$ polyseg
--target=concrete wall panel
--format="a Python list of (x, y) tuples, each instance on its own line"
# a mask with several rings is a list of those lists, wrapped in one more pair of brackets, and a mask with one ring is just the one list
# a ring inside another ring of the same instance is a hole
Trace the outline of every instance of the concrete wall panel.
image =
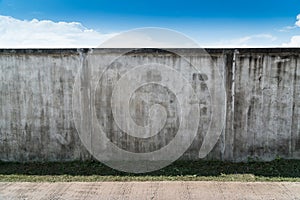
[[(192, 144), (180, 159), (199, 159), (198, 154), (209, 125), (211, 113), (211, 91), (206, 90), (209, 86), (208, 80), (220, 73), (226, 93), (226, 119), (222, 133), (212, 151), (207, 155), (206, 159), (238, 161), (246, 161), (250, 158), (261, 160), (271, 160), (277, 157), (300, 159), (300, 49), (207, 49), (213, 62), (202, 56), (200, 49), (177, 49), (169, 50), (184, 56), (188, 62), (198, 65), (207, 65), (209, 70), (202, 73), (194, 73), (192, 67), (188, 70), (189, 66), (184, 64), (177, 54), (149, 50), (127, 53), (129, 49), (98, 49), (97, 54), (87, 57), (91, 51), (87, 49), (25, 49), (1, 49), (0, 57), (0, 160), (7, 161), (58, 161), (91, 159), (92, 157), (80, 140), (75, 124), (74, 115), (72, 105), (74, 84), (76, 77), (80, 76), (80, 84), (84, 84), (87, 80), (95, 90), (87, 94), (82, 101), (82, 106), (87, 106), (92, 102), (95, 106), (95, 111), (97, 119), (107, 134), (108, 138), (120, 148), (133, 152), (149, 152), (159, 149), (168, 144), (176, 134), (178, 127), (178, 103), (172, 91), (160, 86), (146, 86), (138, 89), (133, 96), (130, 104), (131, 116), (136, 123), (143, 126), (149, 122), (149, 107), (141, 101), (145, 96), (155, 93), (155, 97), (149, 99), (150, 103), (159, 103), (166, 109), (167, 120), (163, 130), (156, 137), (147, 132), (150, 139), (137, 139), (123, 132), (113, 120), (112, 108), (110, 103), (113, 87), (113, 80), (119, 78), (129, 68), (146, 63), (160, 63), (171, 66), (188, 78), (193, 88), (200, 96), (200, 122), (197, 134)], [(162, 74), (152, 72), (139, 79), (157, 80)], [(87, 130), (88, 126), (93, 126), (92, 122), (80, 120), (80, 130)], [(123, 55), (122, 59), (117, 57)]]

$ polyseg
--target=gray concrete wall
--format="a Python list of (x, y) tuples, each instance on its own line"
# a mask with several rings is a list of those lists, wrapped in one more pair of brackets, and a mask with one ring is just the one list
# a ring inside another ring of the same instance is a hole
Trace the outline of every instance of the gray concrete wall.
[[(226, 120), (222, 133), (213, 149), (205, 159), (240, 161), (246, 161), (250, 158), (262, 160), (271, 160), (277, 157), (300, 159), (300, 49), (206, 49), (212, 59), (213, 63), (204, 58), (200, 49), (172, 49), (177, 53), (184, 56), (188, 61), (195, 63), (209, 65), (209, 76), (191, 73), (190, 80), (193, 87), (201, 97), (202, 106), (199, 126), (196, 138), (181, 159), (198, 159), (198, 153), (209, 125), (211, 110), (210, 92), (206, 82), (220, 71), (225, 86), (226, 96)], [(79, 69), (89, 69), (92, 58), (87, 62), (86, 57), (88, 50), (64, 49), (25, 49), (1, 49), (0, 57), (0, 160), (7, 161), (58, 161), (91, 159), (92, 157), (80, 140), (79, 135), (75, 127), (74, 113), (72, 108), (74, 83), (77, 76), (86, 72)], [(103, 97), (111, 97), (112, 90), (111, 79), (119, 75), (110, 75), (108, 71), (103, 79), (97, 82), (98, 86), (95, 90), (95, 104), (97, 119), (107, 133), (107, 137), (119, 147), (132, 152), (150, 152), (163, 147), (173, 138), (178, 128), (176, 97), (167, 89), (156, 86), (141, 89), (132, 99), (136, 100), (144, 94), (155, 93), (158, 98), (154, 101), (167, 108), (167, 123), (158, 136), (152, 137), (149, 141), (136, 139), (124, 134), (113, 121), (110, 104), (110, 100)], [(170, 65), (189, 76), (188, 72), (181, 70), (178, 55), (161, 51), (145, 50), (147, 51), (132, 52), (125, 54), (122, 62), (114, 62), (112, 68), (121, 72), (131, 65), (142, 64), (146, 61), (160, 62)], [(114, 58), (128, 51), (127, 49), (99, 49), (95, 55), (98, 59), (96, 65), (97, 69), (87, 70), (94, 76), (90, 79), (100, 76), (102, 68)], [(137, 124), (143, 125), (147, 124), (148, 106), (134, 101), (130, 105), (131, 115)], [(85, 76), (81, 76), (81, 84), (85, 83)], [(152, 74), (150, 79), (160, 77)]]

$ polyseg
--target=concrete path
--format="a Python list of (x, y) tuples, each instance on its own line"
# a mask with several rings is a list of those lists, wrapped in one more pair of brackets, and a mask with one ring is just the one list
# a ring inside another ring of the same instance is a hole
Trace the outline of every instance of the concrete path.
[(53, 200), (59, 200), (64, 199), (69, 200), (86, 199), (88, 200), (93, 199), (97, 200), (102, 199), (134, 199), (138, 200), (147, 199), (161, 199), (165, 200), (169, 199), (173, 200), (180, 199), (260, 199), (300, 199), (300, 182), (296, 183), (285, 183), (255, 182), (248, 183), (240, 182), (176, 182), (96, 182), (90, 183), (92, 182), (48, 183), (0, 183), (0, 200), (13, 199), (25, 199), (32, 200), (36, 199)]

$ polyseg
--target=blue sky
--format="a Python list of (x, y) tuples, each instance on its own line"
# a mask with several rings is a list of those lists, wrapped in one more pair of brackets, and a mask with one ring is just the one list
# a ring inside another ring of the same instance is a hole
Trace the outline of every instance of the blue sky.
[(78, 22), (87, 29), (91, 29), (99, 33), (108, 35), (114, 33), (140, 27), (161, 27), (173, 29), (181, 32), (195, 39), (200, 45), (209, 46), (279, 46), (291, 42), (292, 38), (300, 35), (300, 28), (295, 26), (296, 18), (300, 12), (300, 0), (250, 0), (252, 1), (240, 0), (184, 1), (156, 0), (146, 1), (130, 0), (126, 1), (100, 0), (25, 0), (0, 0), (0, 15), (5, 16), (9, 16), (15, 19), (23, 21), (31, 21), (32, 19), (43, 20), (49, 20), (55, 23), (60, 22)]

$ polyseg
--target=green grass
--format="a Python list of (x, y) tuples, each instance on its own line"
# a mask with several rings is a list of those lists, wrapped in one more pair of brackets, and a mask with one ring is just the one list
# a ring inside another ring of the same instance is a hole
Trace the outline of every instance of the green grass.
[(95, 161), (54, 162), (39, 163), (41, 162), (26, 163), (0, 162), (0, 181), (5, 182), (23, 181), (36, 182), (63, 182), (78, 181), (82, 182), (99, 181), (295, 181), (300, 182), (300, 160), (288, 160), (278, 159), (271, 162), (259, 162), (237, 163), (214, 161), (178, 161), (167, 167), (154, 172), (142, 174), (134, 174), (117, 171)]

